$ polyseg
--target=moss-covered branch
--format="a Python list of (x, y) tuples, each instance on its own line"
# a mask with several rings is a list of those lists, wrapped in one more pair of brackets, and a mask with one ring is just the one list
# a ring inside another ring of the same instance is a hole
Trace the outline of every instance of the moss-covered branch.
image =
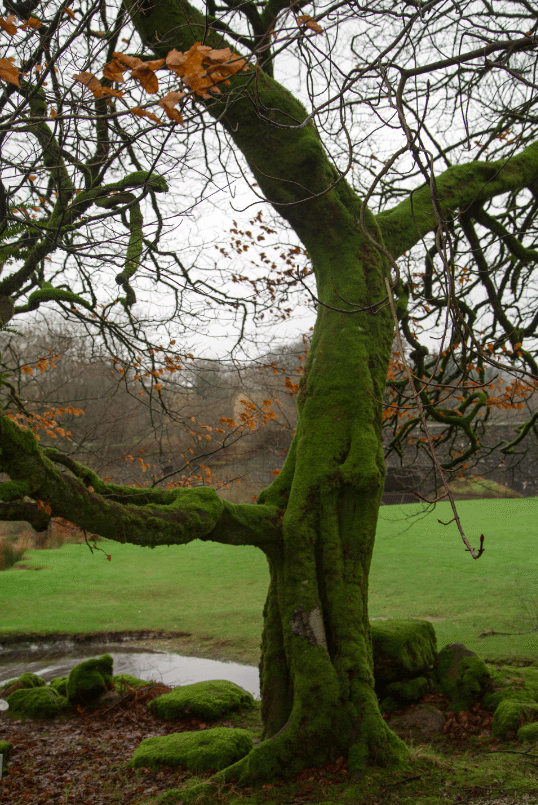
[(39, 509), (37, 504), (29, 500), (18, 500), (10, 502), (0, 502), (0, 521), (21, 521), (29, 523), (37, 532), (46, 531), (50, 518), (43, 508)]
[[(348, 217), (353, 194), (343, 180), (331, 193), (331, 186), (341, 180), (321, 142), (316, 128), (302, 103), (286, 88), (254, 65), (247, 65), (247, 71), (241, 70), (231, 78), (229, 85), (219, 84), (220, 93), (210, 100), (197, 99), (228, 133), (237, 148), (244, 154), (255, 180), (266, 198), (291, 225), (310, 251), (309, 240), (312, 235), (319, 238), (320, 222), (335, 218), (335, 200)], [(235, 47), (223, 38), (222, 34), (207, 26), (207, 18), (185, 0), (155, 0), (150, 1), (126, 0), (126, 6), (145, 46), (151, 49), (157, 57), (164, 57), (174, 48), (184, 53), (199, 41), (214, 48)]]
[[(82, 214), (93, 205), (106, 206), (98, 203), (109, 198), (111, 194), (120, 193), (133, 188), (142, 188), (144, 196), (148, 191), (165, 192), (168, 188), (165, 180), (162, 176), (144, 171), (137, 171), (118, 181), (99, 186), (83, 191), (75, 197), (72, 203), (67, 206), (56, 206), (48, 221), (40, 221), (38, 227), (33, 228), (36, 235), (42, 230), (48, 231), (47, 236), (37, 241), (30, 250), (22, 267), (0, 281), (0, 296), (10, 297), (16, 294), (27, 281), (33, 276), (41, 262), (57, 248), (57, 234), (65, 235), (79, 228)], [(35, 309), (43, 302), (52, 300), (69, 302), (91, 308), (84, 300), (67, 290), (54, 289), (49, 283), (45, 283), (31, 295), (27, 305), (17, 308), (15, 314)], [(127, 260), (127, 264), (132, 261), (133, 243), (141, 250), (141, 216), (135, 213), (131, 220), (131, 236)]]
[[(437, 191), (440, 210), (445, 219), (449, 219), (459, 211), (465, 212), (469, 207), (481, 204), (499, 195), (530, 186), (538, 180), (538, 143), (533, 143), (520, 153), (510, 158), (492, 162), (474, 162), (452, 166), (436, 178)], [(424, 184), (396, 207), (378, 214), (377, 220), (383, 235), (385, 245), (396, 259), (439, 225), (433, 210), (430, 187)]]
[(64, 518), (84, 529), (116, 541), (150, 547), (161, 545), (184, 544), (196, 539), (207, 540), (236, 545), (249, 544), (268, 551), (280, 541), (282, 512), (272, 505), (236, 505), (222, 500), (212, 488), (203, 487), (191, 489), (157, 490), (135, 489), (110, 485), (93, 487), (88, 484), (92, 472), (88, 470), (85, 475), (77, 464), (78, 471), (75, 477), (59, 470), (46, 454), (31, 431), (23, 429), (3, 414), (0, 418), (0, 459), (2, 468), (16, 484), (23, 484), (25, 493), (33, 498), (41, 499), (50, 506), (52, 516)]

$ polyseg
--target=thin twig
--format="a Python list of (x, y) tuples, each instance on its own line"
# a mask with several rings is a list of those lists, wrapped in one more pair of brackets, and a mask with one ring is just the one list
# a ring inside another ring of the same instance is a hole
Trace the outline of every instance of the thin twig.
[[(420, 398), (420, 393), (416, 388), (413, 395), (421, 417), (422, 424), (428, 443), (434, 464), (445, 489), (446, 495), (449, 498), (454, 516), (450, 522), (456, 522), (459, 532), (466, 547), (466, 550), (470, 552), (473, 559), (478, 559), (484, 551), (484, 533), (480, 537), (480, 547), (478, 551), (472, 548), (463, 530), (452, 493), (450, 489), (444, 472), (440, 464), (436, 454), (434, 445), (427, 425), (423, 407)], [(389, 278), (385, 278), (385, 283), (389, 301), (395, 325), (395, 333), (402, 362), (408, 378), (411, 389), (415, 388), (413, 380), (413, 375), (406, 359), (399, 330), (399, 324), (397, 316), (390, 282)], [(447, 525), (450, 523), (443, 523)]]

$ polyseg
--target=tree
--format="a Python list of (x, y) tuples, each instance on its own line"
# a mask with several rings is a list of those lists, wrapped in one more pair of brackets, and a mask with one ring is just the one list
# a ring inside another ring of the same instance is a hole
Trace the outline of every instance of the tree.
[[(137, 107), (144, 116), (160, 104), (170, 119), (169, 137), (218, 136), (219, 158), (228, 171), (225, 151), (253, 178), (251, 185), (295, 233), (307, 251), (315, 276), (316, 324), (298, 388), (296, 432), (282, 471), (253, 505), (225, 503), (213, 489), (136, 489), (104, 482), (86, 468), (39, 444), (5, 415), (0, 418), (1, 465), (12, 481), (3, 487), (3, 499), (19, 500), (23, 493), (47, 502), (52, 512), (105, 537), (146, 546), (186, 543), (194, 539), (255, 545), (267, 555), (271, 578), (266, 605), (260, 670), (265, 739), (244, 759), (214, 778), (245, 783), (294, 773), (335, 756), (346, 755), (351, 772), (361, 774), (369, 764), (388, 765), (405, 761), (407, 750), (382, 719), (374, 692), (367, 598), (369, 569), (384, 478), (382, 439), (383, 398), (397, 317), (412, 352), (399, 349), (406, 380), (396, 377), (394, 407), (404, 407), (404, 431), (411, 406), (419, 408), (412, 426), (422, 428), (428, 445), (427, 418), (447, 423), (446, 434), (465, 433), (472, 453), (477, 447), (476, 430), (490, 407), (532, 393), (536, 382), (534, 286), (538, 164), (536, 135), (536, 13), (527, 2), (425, 2), (319, 3), (303, 14), (304, 2), (189, 3), (183, 0), (125, 0), (124, 7), (138, 35), (128, 34), (126, 52), (117, 50), (119, 22), (94, 35), (108, 46), (103, 80), (94, 76), (103, 66), (94, 53), (83, 81), (100, 103), (127, 70), (147, 91)], [(515, 379), (503, 402), (482, 377), (487, 363), (511, 372)], [(112, 93), (106, 109), (95, 108), (95, 120), (127, 114), (122, 99)], [(290, 57), (298, 69), (282, 68), (301, 79), (295, 95), (291, 78), (276, 81), (279, 59)], [(91, 176), (78, 204), (106, 194), (102, 184)], [(153, 103), (159, 69), (177, 88)], [(74, 214), (73, 189), (56, 213), (70, 224)], [(440, 343), (432, 352), (420, 339), (420, 327), (429, 327)], [(506, 449), (510, 450), (536, 427), (535, 414)], [(298, 268), (289, 274), (289, 285), (308, 283), (307, 273)], [(165, 190), (160, 181), (144, 175), (144, 191)], [(453, 390), (460, 396), (457, 406), (444, 401)], [(11, 62), (1, 74), (13, 87)], [(468, 458), (450, 455), (446, 469)], [(112, 189), (131, 192), (132, 179)], [(417, 272), (417, 260), (426, 260), (424, 271)], [(135, 260), (126, 281), (136, 274)]]

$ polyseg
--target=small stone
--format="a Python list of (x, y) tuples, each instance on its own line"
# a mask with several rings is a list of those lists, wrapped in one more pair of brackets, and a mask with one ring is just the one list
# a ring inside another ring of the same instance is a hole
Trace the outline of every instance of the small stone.
[(388, 722), (389, 726), (397, 732), (415, 733), (417, 732), (424, 737), (428, 737), (442, 732), (445, 722), (445, 717), (442, 711), (435, 707), (429, 704), (419, 704), (409, 708), (403, 715), (392, 717)]
[(98, 698), (96, 703), (99, 705), (112, 705), (116, 703), (121, 700), (122, 696), (115, 690), (111, 690), (105, 692)]

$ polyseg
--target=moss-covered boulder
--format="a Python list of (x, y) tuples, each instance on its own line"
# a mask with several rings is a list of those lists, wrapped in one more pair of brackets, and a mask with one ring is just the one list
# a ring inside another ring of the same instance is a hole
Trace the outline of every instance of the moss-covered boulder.
[(30, 672), (24, 672), (21, 676), (5, 685), (0, 691), (0, 698), (6, 699), (12, 693), (21, 689), (30, 689), (44, 686), (46, 683), (42, 678)]
[(13, 748), (13, 744), (11, 742), (4, 740), (0, 740), (0, 754), (2, 757), (2, 761), (1, 766), (2, 770), (2, 774), (8, 773), (8, 765), (10, 754)]
[(399, 682), (390, 683), (385, 687), (389, 697), (392, 697), (397, 702), (404, 704), (416, 702), (428, 693), (430, 689), (430, 685), (427, 678), (423, 676), (419, 676), (412, 679)]
[(392, 696), (387, 696), (382, 698), (379, 704), (380, 711), (384, 714), (390, 714), (402, 708), (402, 703), (396, 699)]
[(519, 728), (517, 734), (517, 738), (519, 743), (523, 743), (527, 742), (538, 743), (538, 722), (532, 722), (526, 724)]
[(226, 680), (215, 680), (211, 681), (200, 682), (180, 687), (153, 700), (148, 705), (149, 709), (158, 717), (168, 720), (175, 720), (190, 716), (211, 720), (216, 720), (227, 712), (244, 707), (249, 708), (253, 706), (254, 702), (252, 695), (239, 686)]
[(389, 620), (372, 623), (371, 627), (374, 670), (376, 689), (385, 688), (388, 683), (397, 682), (421, 675), (436, 662), (437, 653), (436, 636), (432, 624), (427, 621), (417, 620)]
[(50, 687), (55, 688), (56, 692), (63, 696), (67, 698), (67, 681), (68, 677), (64, 676), (65, 677), (57, 677), (52, 679), (49, 683)]
[(488, 690), (482, 698), (482, 705), (493, 712), (502, 701), (538, 702), (538, 668), (534, 667), (521, 668), (508, 665), (490, 668), (491, 678), (491, 683)]
[(126, 692), (128, 689), (142, 687), (152, 685), (148, 681), (137, 678), (129, 674), (123, 674), (114, 676), (113, 681), (116, 691), (121, 694)]
[(158, 736), (145, 739), (135, 751), (129, 765), (136, 767), (148, 767), (156, 769), (164, 766), (171, 767), (186, 767), (194, 772), (223, 769), (239, 760), (250, 752), (253, 747), (252, 739), (248, 730), (220, 727), (196, 732), (175, 733), (165, 736)]
[(100, 695), (113, 687), (113, 660), (110, 655), (106, 654), (98, 658), (94, 658), (84, 661), (72, 669), (67, 679), (67, 699), (72, 704), (89, 704), (98, 699)]
[(483, 660), (468, 650), (461, 644), (451, 644), (446, 646), (439, 652), (435, 678), (435, 686), (437, 691), (442, 693), (451, 698), (450, 708), (456, 712), (470, 709), (476, 702), (481, 700), (491, 686), (491, 676), (488, 668)]
[(476, 653), (468, 649), (461, 643), (454, 643), (444, 646), (438, 654), (436, 672), (441, 687), (447, 695), (451, 695), (455, 690), (455, 685), (460, 669), (461, 664), (465, 658), (472, 657), (477, 657)]
[(13, 716), (21, 716), (26, 718), (41, 719), (47, 719), (56, 717), (70, 708), (66, 698), (58, 694), (54, 688), (48, 686), (44, 687), (19, 689), (8, 696), (7, 701), (9, 705), (9, 714)]
[(511, 738), (515, 737), (521, 727), (530, 722), (538, 721), (538, 703), (521, 702), (508, 700), (500, 702), (496, 709), (494, 714), (491, 733), (493, 737), (504, 738)]

